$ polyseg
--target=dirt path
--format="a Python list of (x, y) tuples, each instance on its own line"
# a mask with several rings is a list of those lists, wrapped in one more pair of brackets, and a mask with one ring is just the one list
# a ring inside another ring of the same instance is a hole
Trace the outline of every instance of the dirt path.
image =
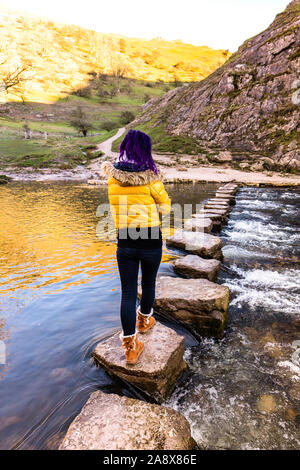
[[(300, 175), (282, 175), (278, 173), (265, 171), (261, 172), (251, 172), (213, 166), (203, 166), (188, 168), (189, 160), (194, 157), (186, 155), (182, 157), (180, 166), (185, 167), (185, 171), (177, 168), (173, 155), (163, 155), (153, 154), (154, 160), (161, 166), (165, 182), (181, 182), (185, 181), (200, 182), (212, 182), (221, 183), (231, 181), (249, 185), (254, 185), (265, 184), (275, 186), (300, 186)], [(16, 180), (55, 181), (59, 180), (64, 181), (87, 181), (91, 184), (101, 184), (99, 177), (101, 174), (101, 164), (106, 157), (103, 156), (94, 160), (87, 166), (79, 166), (71, 170), (62, 170), (46, 168), (38, 171), (29, 168), (28, 170), (3, 171), (3, 174), (10, 176)], [(125, 132), (125, 128), (120, 128), (114, 136), (103, 142), (97, 145), (97, 150), (101, 150), (107, 158), (117, 158), (118, 153), (112, 151), (112, 143), (117, 139)], [(168, 167), (163, 165), (170, 165)]]
[[(186, 171), (177, 170), (175, 166), (165, 167), (162, 164), (174, 165), (174, 156), (153, 154), (154, 160), (162, 163), (161, 167), (164, 175), (164, 180), (169, 182), (186, 180), (198, 182), (224, 182), (233, 181), (245, 184), (252, 185), (267, 184), (276, 186), (289, 185), (293, 186), (300, 185), (300, 176), (296, 175), (289, 175), (283, 176), (277, 173), (269, 172), (250, 172), (237, 170), (230, 168), (225, 168), (213, 166), (200, 166), (196, 168), (188, 168), (188, 157), (185, 157), (181, 160), (186, 160), (187, 166)], [(120, 128), (116, 134), (106, 141), (98, 145), (98, 149), (103, 151), (109, 157), (117, 158), (118, 153), (111, 151), (113, 141), (124, 133), (125, 128)], [(100, 172), (100, 167), (104, 157), (100, 157), (92, 162), (88, 168), (95, 172), (95, 177), (97, 177), (97, 172)]]

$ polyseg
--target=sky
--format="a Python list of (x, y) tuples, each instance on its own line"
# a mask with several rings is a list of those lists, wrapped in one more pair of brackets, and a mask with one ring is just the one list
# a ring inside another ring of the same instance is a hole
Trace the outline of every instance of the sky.
[(37, 0), (0, 0), (0, 6), (11, 10), (31, 13), (69, 24), (75, 24), (90, 29), (105, 33), (112, 33), (134, 37), (149, 39), (156, 37), (161, 37), (167, 40), (181, 39), (182, 41), (196, 45), (205, 45), (218, 49), (228, 49), (233, 52), (247, 39), (257, 34), (269, 26), (276, 14), (284, 10), (290, 0), (125, 0), (53, 0), (49, 1)]

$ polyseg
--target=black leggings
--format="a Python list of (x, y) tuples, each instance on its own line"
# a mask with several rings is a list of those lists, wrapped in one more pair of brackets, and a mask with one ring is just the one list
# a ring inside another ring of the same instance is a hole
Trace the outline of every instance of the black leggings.
[(121, 321), (124, 335), (134, 335), (136, 327), (136, 313), (137, 291), (139, 264), (141, 264), (142, 278), (142, 293), (140, 305), (141, 312), (146, 315), (150, 313), (155, 299), (155, 285), (157, 272), (161, 261), (162, 253), (162, 248), (148, 249), (118, 247), (117, 252), (117, 259), (121, 282), (122, 293), (121, 306)]

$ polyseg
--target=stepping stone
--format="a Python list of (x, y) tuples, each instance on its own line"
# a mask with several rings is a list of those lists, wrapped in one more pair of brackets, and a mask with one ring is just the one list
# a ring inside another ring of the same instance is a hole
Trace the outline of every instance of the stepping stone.
[(234, 196), (230, 196), (223, 193), (224, 194), (218, 193), (217, 192), (214, 199), (219, 199), (223, 201), (224, 202), (226, 202), (231, 205), (235, 205), (236, 204)]
[[(193, 450), (197, 445), (192, 437), (189, 423), (180, 413), (170, 408), (114, 394), (106, 394), (99, 390), (92, 393), (80, 413), (71, 424), (58, 450), (151, 450)], [(110, 456), (104, 457), (104, 464)], [(118, 460), (118, 455), (111, 457)]]
[(224, 201), (224, 203), (222, 200), (218, 199), (211, 199), (206, 201), (205, 205), (217, 205), (227, 209), (230, 210), (232, 209), (229, 203)]
[(229, 291), (228, 287), (211, 282), (205, 279), (185, 279), (177, 277), (163, 276), (158, 276), (156, 286), (156, 294), (154, 306), (154, 310), (176, 320), (203, 336), (208, 336), (221, 337), (227, 320), (229, 299)]
[(236, 189), (224, 188), (218, 188), (217, 192), (226, 193), (226, 194), (235, 195), (237, 191)]
[(230, 206), (221, 205), (213, 203), (207, 203), (204, 205), (204, 209), (208, 209), (214, 212), (216, 211), (214, 210), (223, 210), (225, 209), (227, 215), (231, 210)]
[(191, 278), (204, 278), (214, 282), (217, 278), (220, 268), (221, 263), (217, 260), (213, 259), (204, 259), (199, 256), (195, 255), (188, 255), (183, 257), (179, 258), (173, 263), (174, 271), (184, 277)]
[(179, 335), (171, 329), (157, 322), (155, 326), (146, 334), (139, 336), (144, 343), (144, 350), (139, 359), (136, 365), (126, 365), (124, 350), (121, 347), (121, 341), (118, 333), (114, 335), (105, 341), (99, 343), (93, 352), (93, 356), (97, 363), (109, 373), (115, 375), (128, 382), (152, 397), (160, 403), (169, 397), (175, 385), (177, 379), (186, 367), (186, 363), (183, 359), (184, 347), (184, 337)]
[[(209, 213), (209, 217), (212, 222), (212, 227), (211, 231), (220, 231), (222, 227), (223, 221), (223, 217), (218, 214), (215, 214), (211, 212), (209, 212)], [(201, 214), (195, 213), (197, 214), (193, 214), (192, 217), (195, 220), (203, 220), (203, 214)], [(205, 218), (206, 216), (207, 218), (208, 214), (205, 214)]]
[(206, 215), (207, 213), (211, 213), (218, 214), (222, 216), (226, 216), (228, 211), (226, 211), (228, 210), (223, 208), (219, 209), (207, 209), (203, 208), (205, 209), (200, 210), (199, 214), (203, 214), (202, 213)]
[(222, 259), (222, 241), (219, 237), (204, 233), (198, 232), (191, 232), (180, 230), (178, 230), (174, 235), (166, 239), (167, 246), (173, 246), (203, 257), (204, 258), (209, 258)]
[(184, 224), (184, 229), (187, 231), (198, 231), (208, 233), (210, 233), (213, 226), (213, 224), (212, 220), (208, 218), (203, 218), (195, 219), (191, 218), (193, 219), (187, 219)]
[(212, 220), (213, 223), (218, 222), (223, 223), (227, 222), (227, 218), (224, 215), (213, 212), (213, 210), (207, 210), (207, 213), (206, 211), (203, 213), (197, 213), (192, 215), (193, 218), (202, 220), (201, 219), (203, 216), (208, 217)]
[(215, 198), (228, 199), (230, 200), (235, 199), (235, 196), (231, 194), (227, 193), (216, 192), (215, 197)]

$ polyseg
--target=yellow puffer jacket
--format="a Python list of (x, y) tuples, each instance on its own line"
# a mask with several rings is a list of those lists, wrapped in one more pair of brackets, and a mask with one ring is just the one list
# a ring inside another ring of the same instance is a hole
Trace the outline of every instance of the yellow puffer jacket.
[(159, 176), (150, 170), (139, 172), (131, 172), (117, 169), (109, 162), (102, 163), (102, 171), (108, 178), (108, 193), (111, 210), (115, 223), (117, 229), (127, 228), (148, 227), (158, 226), (160, 224), (159, 213), (166, 214), (170, 211), (171, 202), (165, 189), (163, 183), (159, 180)]

